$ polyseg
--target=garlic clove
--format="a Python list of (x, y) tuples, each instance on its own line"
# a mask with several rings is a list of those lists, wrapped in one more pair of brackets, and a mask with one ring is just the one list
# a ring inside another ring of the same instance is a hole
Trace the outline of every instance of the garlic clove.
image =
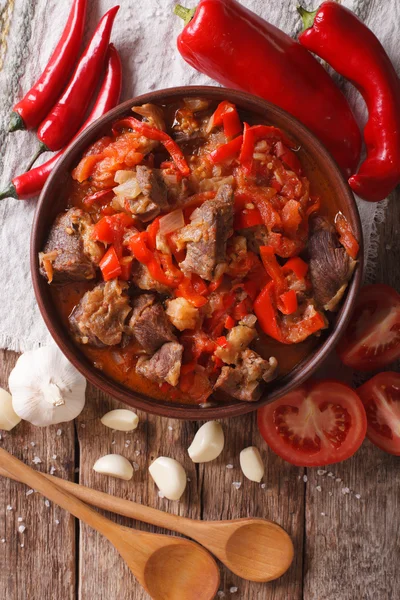
[(139, 420), (137, 414), (132, 411), (125, 409), (115, 409), (105, 414), (101, 419), (101, 423), (107, 427), (114, 430), (127, 432), (135, 430), (138, 426)]
[(259, 482), (262, 480), (265, 471), (263, 462), (259, 451), (257, 447), (251, 446), (241, 451), (240, 456), (240, 464), (242, 471), (246, 478), (250, 480), (250, 481)]
[(170, 500), (179, 500), (183, 494), (185, 490), (187, 482), (187, 478), (185, 470), (179, 462), (171, 458), (165, 457), (159, 457), (149, 466), (149, 473), (162, 494)]
[(132, 479), (134, 470), (132, 464), (123, 456), (115, 454), (110, 454), (102, 457), (97, 460), (92, 469), (98, 473), (99, 473), (128, 481), (128, 480)]
[(20, 356), (9, 378), (9, 388), (12, 395), (13, 409), (19, 417), (37, 426), (45, 426), (70, 421), (77, 417), (83, 409), (85, 401), (86, 380), (68, 360), (55, 344), (26, 352)]
[(222, 427), (219, 422), (214, 421), (210, 421), (201, 426), (194, 438), (192, 443), (188, 449), (188, 453), (192, 461), (196, 463), (203, 463), (211, 461), (217, 458), (221, 453), (224, 447), (224, 433)]
[(22, 420), (15, 412), (12, 405), (12, 396), (5, 390), (0, 387), (0, 430), (10, 431)]

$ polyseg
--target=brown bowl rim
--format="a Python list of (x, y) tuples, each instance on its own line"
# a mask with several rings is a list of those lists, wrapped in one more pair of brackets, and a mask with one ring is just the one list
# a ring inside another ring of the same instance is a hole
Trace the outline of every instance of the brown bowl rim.
[[(156, 415), (187, 420), (206, 420), (233, 417), (252, 412), (284, 395), (308, 379), (323, 362), (334, 348), (349, 321), (362, 280), (363, 272), (363, 238), (361, 222), (354, 196), (334, 160), (326, 149), (306, 127), (288, 113), (270, 102), (242, 91), (214, 86), (181, 86), (149, 92), (123, 102), (96, 121), (83, 132), (60, 159), (42, 190), (35, 213), (32, 229), (30, 249), (31, 272), (34, 290), (40, 311), (50, 333), (56, 343), (67, 358), (85, 377), (91, 383), (102, 391), (132, 407)], [(334, 327), (321, 345), (317, 347), (313, 353), (297, 365), (286, 375), (277, 381), (276, 387), (264, 395), (261, 400), (251, 403), (234, 401), (234, 403), (203, 408), (198, 406), (168, 402), (152, 399), (139, 392), (134, 392), (113, 380), (91, 365), (84, 355), (80, 353), (60, 321), (54, 318), (55, 309), (51, 305), (50, 294), (45, 294), (46, 284), (39, 273), (37, 255), (41, 248), (40, 225), (41, 216), (51, 198), (48, 194), (64, 165), (69, 162), (71, 155), (78, 153), (91, 142), (95, 132), (130, 110), (132, 106), (150, 102), (159, 102), (181, 95), (192, 96), (201, 95), (214, 98), (229, 99), (239, 104), (243, 102), (252, 105), (259, 110), (265, 110), (269, 119), (273, 124), (275, 116), (288, 122), (296, 131), (295, 135), (307, 140), (308, 152), (320, 154), (330, 173), (338, 194), (342, 195), (347, 205), (356, 237), (359, 241), (360, 247), (358, 263), (343, 303), (336, 319)]]

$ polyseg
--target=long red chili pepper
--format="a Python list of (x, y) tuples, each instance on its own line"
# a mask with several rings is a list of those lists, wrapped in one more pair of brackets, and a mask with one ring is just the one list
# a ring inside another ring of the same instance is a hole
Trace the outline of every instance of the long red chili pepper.
[(64, 92), (40, 126), (37, 134), (39, 139), (48, 150), (56, 151), (65, 146), (76, 132), (81, 124), (85, 113), (90, 101), (103, 68), (113, 23), (119, 6), (115, 6), (106, 13), (100, 21), (92, 38), (82, 56)]
[(10, 185), (4, 192), (0, 193), (0, 199), (11, 197), (18, 199), (25, 199), (33, 197), (39, 194), (54, 167), (60, 158), (81, 132), (97, 119), (117, 105), (119, 100), (122, 84), (122, 68), (119, 54), (114, 46), (110, 44), (108, 52), (107, 70), (95, 104), (89, 117), (68, 146), (58, 153), (45, 163), (19, 176), (15, 177)]
[(361, 135), (348, 103), (329, 75), (316, 59), (296, 41), (234, 0), (200, 0), (197, 10), (191, 11), (180, 6), (175, 8), (176, 13), (186, 19), (187, 25), (178, 38), (178, 48), (182, 56), (190, 65), (224, 85), (256, 94), (278, 105), (296, 117), (313, 131), (330, 151), (345, 173), (353, 172), (359, 161), (361, 146)]
[(362, 95), (368, 107), (369, 117), (364, 133), (367, 150), (367, 159), (361, 164), (358, 173), (349, 178), (349, 183), (356, 194), (369, 201), (378, 201), (384, 199), (400, 181), (400, 83), (394, 67), (378, 39), (350, 10), (334, 2), (330, 1), (323, 3), (319, 9), (313, 13), (309, 13), (300, 7), (299, 11), (308, 29), (299, 36), (301, 44), (324, 59), (339, 73), (351, 81)]
[(9, 128), (10, 132), (22, 129), (31, 129), (37, 126), (43, 119), (54, 104), (61, 93), (65, 84), (66, 78), (70, 73), (78, 57), (82, 40), (87, 6), (87, 0), (74, 0), (65, 28), (61, 37), (41, 76), (20, 102), (15, 105), (11, 116)]

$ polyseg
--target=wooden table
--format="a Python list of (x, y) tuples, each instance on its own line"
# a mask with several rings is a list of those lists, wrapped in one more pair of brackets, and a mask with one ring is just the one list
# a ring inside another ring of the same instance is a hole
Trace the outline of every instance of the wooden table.
[[(55, 474), (101, 490), (185, 516), (207, 519), (243, 517), (249, 515), (268, 517), (280, 523), (291, 535), (295, 546), (295, 560), (287, 574), (276, 582), (262, 585), (242, 581), (221, 567), (220, 597), (249, 600), (394, 600), (400, 597), (400, 478), (399, 459), (382, 452), (366, 441), (353, 459), (326, 469), (301, 469), (287, 464), (269, 451), (258, 433), (254, 414), (223, 423), (227, 440), (224, 452), (218, 460), (205, 465), (195, 466), (188, 458), (186, 450), (199, 424), (159, 418), (141, 413), (139, 429), (131, 434), (113, 433), (101, 425), (99, 417), (119, 404), (90, 386), (85, 409), (76, 422), (42, 429), (22, 423), (11, 433), (2, 433), (0, 445), (29, 464), (38, 456), (38, 470)], [(9, 600), (110, 600), (143, 600), (149, 597), (137, 584), (117, 553), (103, 538), (20, 484), (0, 479), (0, 597)], [(400, 228), (400, 192), (390, 200), (385, 224), (380, 226), (380, 257), (376, 278), (400, 289), (400, 248), (397, 242)], [(148, 464), (158, 455), (172, 456), (182, 462), (191, 478), (181, 503), (171, 502), (159, 497), (147, 473)], [(93, 473), (92, 466), (97, 458), (110, 452), (121, 453), (136, 464), (132, 482), (124, 482)], [(245, 481), (240, 471), (238, 457), (240, 449), (253, 444), (260, 448), (266, 467), (265, 486)], [(12, 352), (2, 352), (0, 360), (0, 385), (7, 387), (8, 375), (17, 358)], [(112, 515), (107, 516), (123, 524), (149, 530), (153, 528)], [(238, 490), (232, 482), (243, 482)], [(18, 529), (22, 524), (27, 528), (21, 533)]]

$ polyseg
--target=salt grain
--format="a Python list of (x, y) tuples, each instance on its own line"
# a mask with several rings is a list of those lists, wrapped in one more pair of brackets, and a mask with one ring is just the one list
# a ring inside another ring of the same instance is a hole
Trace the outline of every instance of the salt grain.
[(40, 464), (42, 463), (41, 459), (37, 456), (34, 456), (33, 460), (32, 461), (35, 465)]
[(229, 591), (230, 591), (231, 594), (233, 594), (237, 592), (238, 590), (239, 589), (235, 586), (232, 586)]
[(29, 489), (26, 493), (26, 496), (28, 496), (34, 493), (34, 490), (33, 489)]
[(234, 468), (233, 465), (234, 464), (227, 464), (226, 466), (227, 470), (228, 468), (229, 470)]
[(54, 454), (52, 457), (53, 460), (56, 460), (57, 459), (57, 455)]
[(333, 496), (333, 492), (329, 491), (328, 494), (329, 496)]
[(7, 505), (7, 511), (12, 511), (13, 509), (14, 508), (10, 505)]
[(24, 533), (24, 532), (26, 529), (27, 528), (23, 525), (20, 525), (18, 528), (18, 530), (21, 534)]
[(81, 427), (83, 430), (86, 426), (86, 424), (82, 423), (81, 422)]
[(168, 428), (168, 430), (173, 431), (173, 427), (169, 425)]
[(362, 498), (361, 497), (361, 495), (357, 493), (356, 495), (355, 493), (355, 498), (358, 499)]
[(24, 548), (24, 543), (21, 543), (20, 546), (22, 548)]
[(327, 475), (328, 477), (333, 478), (336, 476), (331, 472), (328, 472)]
[(116, 443), (116, 442), (114, 439), (111, 443), (111, 445), (115, 445)]
[(58, 429), (56, 432), (56, 434), (57, 436), (61, 436), (62, 434), (62, 429)]
[(266, 488), (266, 484), (265, 483), (261, 483), (260, 485), (261, 489), (265, 489)]
[(51, 466), (50, 471), (50, 475), (54, 475), (54, 473), (55, 473), (57, 469), (53, 466)]
[(320, 476), (322, 476), (326, 474), (327, 472), (328, 471), (319, 469), (318, 471), (317, 469), (317, 474)]
[(128, 448), (130, 446), (131, 442), (131, 440), (126, 440), (125, 443), (125, 447)]
[(350, 493), (350, 489), (347, 487), (344, 488), (343, 487), (341, 491), (343, 495), (349, 494)]
[(140, 467), (139, 466), (136, 462), (132, 462), (132, 464), (134, 471), (138, 471)]
[(0, 433), (0, 442), (2, 439), (2, 435)]
[(323, 491), (322, 490), (321, 486), (317, 485), (319, 486), (316, 486), (316, 490), (319, 492)]
[(340, 478), (336, 478), (335, 481), (337, 483), (339, 483), (343, 480)]
[(138, 456), (142, 453), (141, 452), (140, 450), (136, 450), (134, 454), (136, 455), (134, 456)]
[(55, 521), (56, 525), (59, 525), (60, 523), (60, 521), (56, 519)]
[(323, 512), (319, 513), (322, 515), (320, 516), (325, 516), (327, 515)]
[(24, 450), (28, 450), (28, 446), (24, 446), (23, 449)]
[(36, 445), (36, 443), (32, 441), (31, 443), (30, 441), (30, 445), (33, 447), (37, 446)]
[(18, 522), (22, 522), (23, 520), (23, 518), (22, 517), (18, 517), (17, 521), (18, 519)]
[(305, 482), (305, 484), (308, 480), (308, 479), (307, 475), (303, 475), (303, 482)]
[(45, 506), (49, 508), (50, 507), (50, 503), (49, 500), (46, 499), (44, 502)]
[(3, 537), (1, 540), (1, 544), (2, 542), (4, 544), (6, 541)]
[(158, 491), (158, 494), (159, 498), (165, 498), (164, 494), (160, 491)]
[(188, 476), (187, 478), (187, 482), (191, 482), (191, 480)]
[(225, 597), (225, 593), (221, 590), (219, 592), (218, 590), (217, 597), (219, 598), (223, 598)]
[(242, 484), (240, 483), (242, 482), (233, 482), (232, 485), (236, 490), (239, 490)]

